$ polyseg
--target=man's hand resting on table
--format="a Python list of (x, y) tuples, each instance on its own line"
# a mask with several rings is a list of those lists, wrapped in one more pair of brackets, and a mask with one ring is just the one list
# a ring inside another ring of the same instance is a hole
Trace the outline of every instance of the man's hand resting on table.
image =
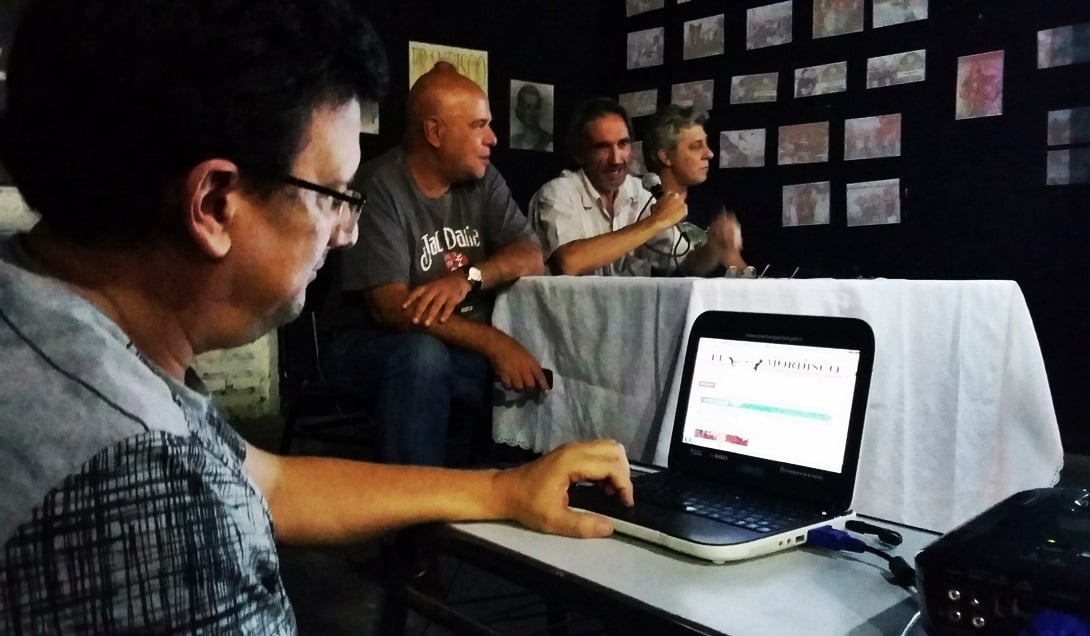
[(577, 512), (568, 508), (568, 488), (573, 483), (581, 481), (600, 481), (626, 505), (633, 505), (633, 490), (628, 463), (623, 446), (613, 440), (598, 440), (591, 442), (566, 444), (535, 461), (496, 474), (494, 484), (497, 501), (505, 508), (502, 517), (512, 519), (532, 529), (567, 536), (588, 538), (609, 536), (614, 531), (611, 522), (604, 517), (591, 513)]
[(550, 389), (548, 381), (538, 360), (516, 340), (501, 332), (497, 332), (484, 352), (490, 363), (497, 380), (506, 388), (519, 391), (547, 393)]

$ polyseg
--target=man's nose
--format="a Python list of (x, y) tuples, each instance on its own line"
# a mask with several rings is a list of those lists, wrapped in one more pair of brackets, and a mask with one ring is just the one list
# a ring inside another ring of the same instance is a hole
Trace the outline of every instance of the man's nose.
[(339, 249), (352, 247), (357, 242), (359, 230), (359, 226), (358, 221), (353, 223), (350, 230), (346, 230), (342, 224), (335, 225), (329, 239), (328, 244), (331, 249)]
[(491, 147), (496, 146), (498, 142), (498, 138), (491, 126), (490, 125), (486, 127), (487, 133), (484, 140), (484, 144)]

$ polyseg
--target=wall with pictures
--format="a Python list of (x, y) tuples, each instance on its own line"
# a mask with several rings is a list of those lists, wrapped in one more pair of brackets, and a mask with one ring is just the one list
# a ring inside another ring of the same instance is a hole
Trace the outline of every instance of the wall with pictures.
[[(616, 93), (635, 110), (672, 101), (691, 101), (710, 109), (709, 140), (716, 153), (708, 185), (738, 212), (744, 226), (746, 260), (776, 276), (805, 275), (963, 279), (1013, 279), (1021, 284), (1037, 328), (1067, 450), (1090, 453), (1090, 427), (1085, 418), (1083, 369), (1090, 365), (1090, 341), (1085, 326), (1090, 314), (1090, 249), (1090, 4), (1082, 0), (959, 0), (928, 3), (924, 0), (818, 0), (718, 2), (707, 0), (626, 0), (615, 9), (625, 18), (625, 32), (615, 35), (617, 63), (625, 65)], [(647, 117), (635, 117), (637, 136), (643, 133)]]
[[(1083, 424), (1081, 369), (1090, 366), (1090, 344), (1081, 327), (1090, 316), (1090, 296), (1081, 282), (1090, 268), (1090, 221), (1086, 220), (1090, 166), (1090, 5), (1080, 0), (964, 0), (928, 3), (923, 0), (812, 0), (720, 2), (716, 0), (622, 0), (526, 4), (491, 1), (446, 3), (433, 19), (405, 20), (437, 12), (434, 4), (413, 0), (407, 3), (367, 3), (365, 9), (383, 35), (391, 56), (391, 95), (381, 107), (379, 133), (362, 137), (368, 157), (398, 142), (409, 75), (409, 42), (419, 42), (486, 52), (489, 93), (499, 141), (493, 159), (524, 206), (536, 188), (567, 164), (562, 138), (570, 109), (586, 95), (616, 95), (636, 114), (675, 100), (710, 100), (709, 142), (716, 153), (708, 185), (738, 212), (744, 226), (747, 259), (772, 275), (1014, 279), (1020, 283), (1037, 326), (1065, 442), (1070, 451), (1090, 453), (1090, 426)], [(551, 151), (519, 149), (513, 99), (525, 82), (552, 89), (548, 127), (554, 135)], [(636, 137), (643, 135), (648, 116), (634, 115)]]
[[(389, 97), (378, 108), (378, 133), (362, 135), (364, 158), (376, 155), (399, 142), (404, 124), (404, 109), (410, 74), (415, 78), (438, 58), (454, 60), (461, 70), (474, 77), (481, 71), (480, 54), (484, 52), (487, 86), (498, 143), (491, 156), (524, 208), (538, 187), (566, 166), (562, 146), (564, 115), (584, 96), (615, 85), (617, 66), (608, 62), (617, 53), (611, 34), (621, 33), (624, 18), (613, 3), (570, 0), (530, 3), (490, 0), (438, 3), (421, 0), (406, 0), (395, 2), (359, 2), (382, 36), (389, 56), (391, 77)], [(521, 93), (524, 106), (523, 117), (537, 119), (537, 130), (547, 132), (554, 139), (546, 140), (529, 133), (514, 112)]]
[[(709, 138), (716, 155), (707, 186), (737, 211), (744, 225), (747, 260), (776, 276), (807, 275), (1014, 279), (1021, 284), (1037, 327), (1065, 443), (1070, 451), (1090, 453), (1090, 433), (1082, 402), (1084, 368), (1090, 368), (1090, 341), (1083, 326), (1090, 321), (1090, 296), (1085, 281), (1090, 270), (1090, 6), (1085, 0), (789, 0), (780, 3), (767, 0), (562, 0), (528, 4), (507, 0), (358, 2), (387, 42), (392, 79), (390, 97), (364, 117), (371, 133), (361, 135), (364, 157), (374, 156), (399, 141), (410, 70), (410, 41), (486, 53), (487, 82), (499, 143), (492, 157), (524, 207), (535, 190), (567, 164), (562, 138), (567, 115), (578, 100), (591, 95), (616, 95), (638, 114), (674, 100), (704, 100), (710, 107)], [(552, 145), (522, 123), (519, 118), (535, 118), (541, 130), (552, 133)], [(0, 9), (0, 28), (11, 24), (10, 2)], [(637, 137), (645, 131), (646, 114), (634, 117)], [(522, 114), (515, 107), (524, 94)]]

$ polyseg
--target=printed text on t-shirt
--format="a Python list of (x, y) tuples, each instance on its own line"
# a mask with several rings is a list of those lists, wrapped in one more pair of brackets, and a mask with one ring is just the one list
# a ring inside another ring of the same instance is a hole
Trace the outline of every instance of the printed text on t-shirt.
[(420, 264), (422, 271), (429, 271), (434, 261), (434, 257), (441, 252), (457, 247), (461, 248), (480, 247), (480, 232), (467, 226), (461, 229), (446, 228), (421, 236), (422, 250)]

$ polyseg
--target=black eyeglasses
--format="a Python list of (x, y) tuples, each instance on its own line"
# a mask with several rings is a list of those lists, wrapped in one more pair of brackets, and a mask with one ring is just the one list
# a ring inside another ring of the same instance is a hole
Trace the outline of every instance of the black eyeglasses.
[(366, 197), (364, 193), (353, 190), (339, 191), (289, 175), (280, 178), (285, 184), (312, 191), (329, 197), (334, 200), (334, 210), (338, 215), (338, 222), (345, 231), (351, 231), (358, 221), (366, 204)]

